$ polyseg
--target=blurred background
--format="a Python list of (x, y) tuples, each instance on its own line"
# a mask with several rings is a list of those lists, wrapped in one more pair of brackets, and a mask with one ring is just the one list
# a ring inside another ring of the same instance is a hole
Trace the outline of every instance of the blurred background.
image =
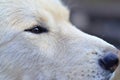
[(71, 18), (70, 18), (72, 23), (77, 26), (77, 27), (83, 31), (92, 35), (95, 35), (101, 38), (114, 45), (118, 48), (120, 49), (120, 0), (63, 0), (65, 5), (69, 6), (68, 7), (71, 11)]

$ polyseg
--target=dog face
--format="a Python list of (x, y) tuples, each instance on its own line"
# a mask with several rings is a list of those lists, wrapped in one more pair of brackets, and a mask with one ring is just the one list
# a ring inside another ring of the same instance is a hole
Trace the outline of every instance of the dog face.
[(52, 79), (59, 80), (108, 80), (108, 78), (112, 73), (109, 71), (102, 69), (98, 63), (99, 58), (103, 57), (103, 56), (109, 52), (113, 53), (117, 53), (117, 49), (113, 46), (102, 40), (96, 37), (86, 34), (79, 30), (73, 25), (69, 22), (69, 13), (68, 9), (61, 4), (60, 1), (56, 0), (5, 0), (1, 0), (0, 3), (0, 56), (0, 79), (3, 80), (54, 80)]

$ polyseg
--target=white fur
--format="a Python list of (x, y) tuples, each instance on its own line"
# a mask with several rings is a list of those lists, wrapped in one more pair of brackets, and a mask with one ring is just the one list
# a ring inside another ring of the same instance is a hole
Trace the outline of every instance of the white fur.
[[(69, 21), (69, 12), (67, 8), (62, 5), (60, 1), (56, 0), (0, 0), (0, 80), (106, 80), (107, 76), (110, 74), (109, 72), (104, 70), (100, 67), (98, 63), (98, 59), (108, 52), (117, 52), (116, 48), (102, 40), (96, 37), (86, 34), (74, 27)], [(49, 31), (48, 33), (34, 34), (29, 32), (25, 32), (24, 30), (34, 26), (34, 25), (38, 25), (39, 24), (43, 27), (48, 29)]]

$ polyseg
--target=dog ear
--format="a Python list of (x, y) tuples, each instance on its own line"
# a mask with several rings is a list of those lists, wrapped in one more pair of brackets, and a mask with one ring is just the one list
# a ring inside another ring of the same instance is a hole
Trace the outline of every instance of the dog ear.
[[(119, 65), (113, 74), (110, 80), (120, 80), (120, 62)], [(119, 63), (120, 61), (120, 51), (119, 53)]]

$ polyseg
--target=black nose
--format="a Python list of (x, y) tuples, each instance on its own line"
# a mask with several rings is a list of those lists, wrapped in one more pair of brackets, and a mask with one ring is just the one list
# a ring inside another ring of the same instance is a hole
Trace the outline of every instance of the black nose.
[(116, 54), (110, 53), (106, 55), (102, 58), (100, 60), (99, 58), (99, 63), (101, 67), (107, 70), (114, 71), (115, 69), (116, 66), (117, 68), (119, 61), (118, 56)]

